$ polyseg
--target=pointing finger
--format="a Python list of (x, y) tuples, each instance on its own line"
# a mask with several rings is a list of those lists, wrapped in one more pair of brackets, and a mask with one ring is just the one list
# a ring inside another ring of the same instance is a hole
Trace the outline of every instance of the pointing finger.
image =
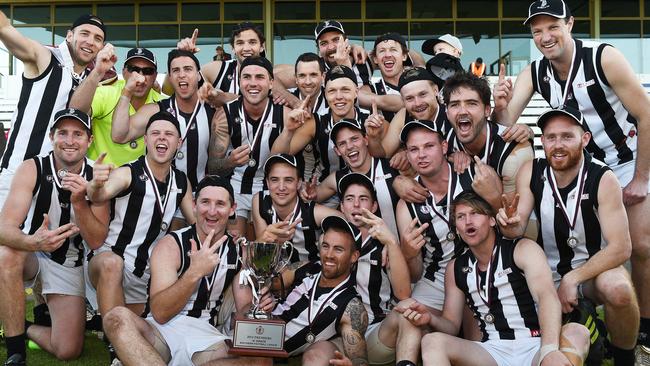
[(197, 41), (199, 31), (198, 28), (195, 28), (191, 37), (191, 40), (193, 44), (196, 44), (196, 39)]
[(378, 111), (377, 106), (375, 102), (373, 102), (372, 105), (372, 114), (377, 115), (378, 113)]
[(107, 152), (102, 152), (97, 159), (96, 158), (95, 164), (103, 164), (103, 162), (107, 154)]
[(505, 78), (505, 65), (504, 63), (500, 63), (499, 69), (498, 80), (500, 82), (504, 80)]

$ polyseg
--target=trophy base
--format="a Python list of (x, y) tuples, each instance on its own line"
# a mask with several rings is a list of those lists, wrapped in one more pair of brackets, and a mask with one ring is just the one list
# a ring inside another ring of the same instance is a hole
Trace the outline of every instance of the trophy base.
[(227, 341), (229, 348), (230, 346), (229, 354), (251, 357), (262, 357), (285, 358), (289, 357), (288, 353), (284, 350), (284, 340), (286, 323), (280, 319), (271, 319), (265, 320), (255, 319), (251, 319), (245, 316), (236, 316), (235, 321), (234, 333), (232, 341)]

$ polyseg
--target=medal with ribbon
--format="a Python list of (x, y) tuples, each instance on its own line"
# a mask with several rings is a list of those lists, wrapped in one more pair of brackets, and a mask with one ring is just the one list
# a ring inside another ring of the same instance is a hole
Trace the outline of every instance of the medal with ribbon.
[(164, 219), (166, 208), (170, 198), (171, 187), (175, 179), (175, 174), (171, 166), (169, 169), (169, 175), (168, 173), (169, 180), (167, 184), (167, 188), (166, 193), (163, 197), (161, 197), (155, 178), (149, 166), (147, 159), (145, 157), (145, 174), (147, 174), (148, 180), (152, 186), (153, 191), (156, 199), (156, 207), (160, 213), (162, 222), (160, 227), (161, 231), (166, 232), (169, 226), (169, 223), (165, 222)]

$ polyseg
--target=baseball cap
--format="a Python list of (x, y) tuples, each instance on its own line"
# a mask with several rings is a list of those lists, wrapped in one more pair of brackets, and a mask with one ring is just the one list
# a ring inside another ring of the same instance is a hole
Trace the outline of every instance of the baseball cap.
[(339, 197), (342, 201), (345, 191), (353, 184), (359, 184), (367, 188), (372, 194), (374, 200), (377, 200), (375, 186), (369, 177), (365, 175), (360, 173), (350, 172), (338, 180), (337, 185), (337, 189)]
[(316, 27), (314, 32), (315, 38), (317, 41), (318, 39), (322, 33), (329, 31), (337, 31), (343, 34), (345, 34), (344, 28), (343, 27), (341, 23), (335, 20), (324, 20), (326, 21), (321, 21)]
[(198, 70), (200, 71), (200, 63), (199, 61), (193, 53), (189, 51), (176, 49), (172, 49), (168, 54), (167, 67), (168, 65), (168, 72), (170, 72), (171, 66), (172, 61), (177, 58), (182, 57), (187, 57), (191, 58), (194, 62)]
[(195, 197), (197, 197), (202, 189), (211, 186), (224, 188), (229, 193), (231, 202), (234, 202), (234, 191), (229, 179), (227, 179), (218, 175), (206, 175), (197, 185), (196, 190)]
[(439, 53), (427, 61), (426, 66), (427, 70), (434, 76), (435, 81), (439, 88), (443, 86), (445, 81), (450, 77), (454, 75), (458, 72), (464, 72), (464, 69), (460, 62), (460, 59), (454, 56), (444, 53)]
[(273, 165), (277, 163), (282, 163), (289, 164), (297, 170), (299, 177), (302, 177), (302, 171), (301, 162), (295, 156), (287, 154), (281, 153), (283, 154), (275, 154), (269, 157), (264, 164), (264, 172), (265, 178), (268, 174)]
[(413, 67), (403, 71), (399, 78), (398, 85), (399, 90), (406, 85), (412, 82), (420, 80), (426, 80), (431, 81), (437, 84), (440, 82), (431, 72), (424, 68), (420, 67)]
[(89, 131), (91, 131), (91, 119), (87, 114), (80, 110), (72, 108), (68, 108), (59, 111), (55, 114), (51, 129), (49, 130), (53, 130), (58, 122), (64, 119), (69, 119), (71, 118), (81, 122), (84, 127)]
[(73, 23), (71, 27), (73, 29), (80, 25), (87, 24), (95, 26), (101, 29), (104, 34), (104, 39), (108, 38), (107, 37), (106, 28), (102, 19), (94, 15), (90, 14), (85, 14), (78, 17)]
[(269, 74), (271, 79), (273, 79), (273, 66), (269, 60), (264, 57), (258, 56), (252, 56), (244, 59), (240, 67), (239, 71), (240, 75), (242, 71), (245, 67), (252, 65), (260, 66), (267, 70)]
[(584, 129), (584, 119), (582, 113), (577, 109), (570, 106), (565, 105), (555, 109), (550, 109), (541, 114), (538, 119), (537, 122), (538, 127), (543, 130), (545, 125), (552, 117), (560, 115), (568, 116)]
[(571, 16), (571, 12), (566, 4), (563, 0), (539, 0), (532, 3), (529, 7), (528, 18), (524, 21), (523, 25), (528, 25), (532, 18), (538, 15), (546, 15), (560, 19), (567, 18)]
[(437, 38), (426, 40), (422, 45), (421, 49), (423, 53), (430, 55), (434, 55), (434, 49), (435, 45), (441, 42), (447, 43), (458, 50), (461, 55), (463, 51), (462, 44), (458, 38), (450, 34), (445, 34)]
[(402, 48), (403, 51), (408, 51), (408, 47), (404, 38), (398, 33), (394, 32), (389, 32), (391, 33), (386, 33), (377, 37), (375, 40), (374, 44), (373, 49), (376, 49), (377, 45), (382, 42), (390, 40), (392, 40), (400, 44)]
[(336, 138), (339, 131), (343, 128), (351, 128), (359, 131), (365, 135), (365, 130), (362, 124), (358, 120), (348, 118), (344, 118), (339, 121), (335, 123), (331, 130), (329, 134), (330, 139), (336, 147)]
[(355, 226), (351, 224), (342, 217), (332, 215), (324, 218), (321, 223), (321, 228), (324, 233), (328, 231), (331, 228), (337, 228), (342, 229), (349, 233), (352, 237), (355, 243), (356, 250), (360, 249), (362, 245), (362, 236), (359, 230)]
[(427, 120), (412, 120), (404, 125), (400, 133), (400, 141), (405, 144), (408, 138), (408, 134), (414, 129), (417, 128), (425, 128), (435, 133), (437, 133), (443, 136), (443, 133), (438, 128), (433, 121)]
[(126, 58), (124, 62), (126, 64), (130, 60), (136, 58), (140, 58), (150, 62), (157, 68), (157, 62), (154, 53), (149, 50), (145, 48), (131, 48), (127, 53)]
[(156, 121), (162, 120), (167, 121), (171, 123), (175, 126), (179, 133), (179, 135), (182, 135), (180, 125), (176, 117), (168, 111), (160, 110), (160, 111), (152, 115), (149, 119), (146, 126), (145, 131), (146, 132), (152, 123)]
[(343, 65), (337, 65), (328, 70), (325, 76), (324, 84), (326, 84), (330, 81), (345, 77), (353, 81), (356, 86), (357, 82), (357, 78), (355, 73), (352, 69), (347, 66)]

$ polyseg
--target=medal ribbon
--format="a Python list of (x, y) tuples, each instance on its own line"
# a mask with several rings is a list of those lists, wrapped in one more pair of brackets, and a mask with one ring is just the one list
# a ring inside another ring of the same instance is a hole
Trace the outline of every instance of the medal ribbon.
[[(579, 64), (576, 60), (577, 52), (577, 45), (574, 39), (571, 39), (574, 45), (573, 50), (572, 59), (569, 71), (570, 73), (565, 86), (565, 90), (560, 93), (555, 94), (557, 95), (562, 94), (562, 104), (558, 103), (556, 107), (561, 107), (565, 105), (569, 94), (569, 90), (572, 90), (572, 84), (576, 77), (579, 69)], [(552, 78), (556, 78), (551, 64), (549, 61), (549, 70)]]
[(63, 67), (69, 71), (72, 78), (76, 81), (77, 85), (81, 83), (86, 76), (87, 72), (85, 68), (81, 74), (77, 74), (74, 70), (74, 63), (70, 54), (70, 52), (66, 39), (60, 45), (59, 43), (58, 49), (60, 50), (63, 61)]
[[(199, 109), (199, 106), (203, 104), (198, 98), (194, 108), (194, 109), (190, 117), (186, 122), (186, 128), (185, 132), (181, 137), (181, 144), (179, 148), (182, 148), (183, 144), (186, 139), (190, 129), (191, 129), (192, 125), (196, 123), (196, 115)], [(175, 113), (177, 119), (181, 115), (180, 110), (177, 106), (175, 97), (170, 103)]]
[[(62, 184), (59, 179), (58, 174), (58, 172), (55, 167), (54, 158), (53, 153), (50, 153), (49, 158), (51, 169), (53, 173), (53, 178), (55, 183), (58, 188), (62, 188)], [(86, 160), (85, 157), (82, 161), (82, 166), (79, 175), (83, 177), (85, 177)]]
[(428, 208), (447, 224), (449, 231), (453, 230), (452, 229), (450, 224), (449, 215), (449, 208), (451, 204), (451, 198), (453, 194), (452, 190), (456, 184), (456, 174), (452, 174), (453, 168), (448, 164), (449, 172), (448, 185), (446, 197), (446, 213), (440, 212), (435, 209), (437, 206), (435, 202), (434, 203), (435, 198), (433, 194), (431, 196), (431, 205), (428, 198), (425, 202)]
[(490, 314), (491, 294), (491, 290), (494, 286), (494, 269), (492, 268), (493, 264), (499, 246), (495, 241), (495, 245), (487, 268), (485, 289), (482, 294), (480, 286), (480, 276), (478, 268), (478, 259), (472, 264), (475, 275), (476, 286), (479, 296), (488, 309), (488, 314)]
[(169, 181), (167, 184), (167, 191), (165, 195), (164, 202), (161, 198), (155, 179), (155, 177), (151, 171), (147, 160), (145, 157), (145, 171), (151, 183), (156, 199), (157, 207), (160, 212), (161, 218), (164, 224), (164, 216), (169, 199), (170, 195), (171, 187), (175, 178), (175, 174), (173, 170), (170, 165), (169, 172)]
[(311, 332), (312, 326), (316, 319), (322, 312), (326, 306), (325, 305), (333, 298), (334, 298), (346, 289), (339, 289), (348, 282), (349, 276), (335, 287), (331, 291), (327, 298), (322, 302), (320, 303), (316, 313), (312, 319), (312, 311), (315, 294), (322, 272), (319, 272), (312, 286), (310, 297), (310, 304), (308, 308), (308, 316), (309, 328)]
[(254, 132), (253, 140), (251, 143), (249, 130), (248, 125), (248, 119), (244, 110), (244, 105), (243, 100), (239, 109), (239, 116), (244, 129), (246, 133), (246, 140), (250, 147), (250, 152), (249, 157), (253, 156), (254, 149), (264, 128), (265, 122), (269, 114), (272, 110), (272, 104), (267, 98), (267, 104), (264, 111), (263, 115), (256, 132), (252, 122), (251, 126)]
[(547, 166), (546, 171), (552, 191), (555, 202), (559, 205), (564, 217), (570, 228), (571, 232), (574, 230), (578, 215), (580, 203), (584, 188), (586, 179), (586, 174), (587, 166), (585, 157), (583, 157), (582, 166), (579, 172), (578, 177), (579, 187), (575, 205), (570, 205), (573, 209), (572, 215), (569, 215), (567, 207), (572, 197), (567, 197), (567, 205), (565, 205), (562, 199), (557, 186), (556, 179), (550, 165)]
[[(209, 299), (211, 295), (212, 288), (216, 274), (220, 265), (218, 263), (210, 276), (204, 276), (206, 283), (208, 291), (207, 299)], [(196, 230), (196, 225), (194, 225), (194, 238), (196, 241), (198, 246), (197, 250), (201, 248), (202, 244), (200, 239)], [(224, 246), (228, 244), (230, 237), (225, 243), (223, 243), (219, 249), (219, 259), (223, 255)]]
[[(293, 209), (291, 214), (287, 217), (290, 219), (289, 224), (293, 223), (297, 218), (301, 212), (300, 207), (300, 198), (296, 196), (296, 203)], [(278, 217), (276, 209), (272, 205), (272, 212), (273, 214), (272, 218), (272, 222), (275, 223), (279, 221), (279, 217)]]

